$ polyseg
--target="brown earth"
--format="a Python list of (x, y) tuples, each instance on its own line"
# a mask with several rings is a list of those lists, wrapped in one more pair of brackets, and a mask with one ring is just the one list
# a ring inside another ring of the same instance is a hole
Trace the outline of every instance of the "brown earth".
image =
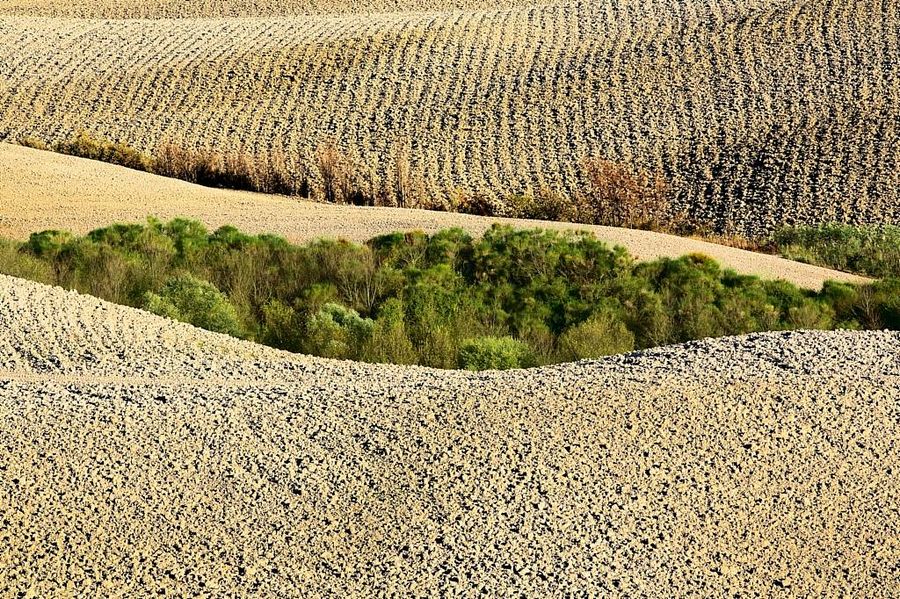
[[(391, 184), (397, 170), (396, 155), (408, 156), (412, 175), (430, 199), (443, 199), (456, 189), (502, 199), (506, 194), (549, 189), (572, 193), (584, 184), (579, 161), (592, 155), (663, 173), (676, 197), (673, 207), (726, 232), (756, 235), (785, 223), (835, 221), (863, 223), (900, 222), (900, 72), (894, 62), (900, 51), (900, 0), (565, 0), (550, 2), (455, 0), (446, 4), (430, 0), (278, 0), (270, 3), (253, 0), (9, 0), (0, 3), (0, 140), (32, 135), (51, 141), (65, 140), (80, 129), (152, 153), (164, 141), (265, 155), (282, 152), (296, 167), (314, 170), (316, 149), (333, 141), (355, 162), (361, 186)], [(177, 17), (155, 20), (109, 19), (124, 16)]]
[(228, 224), (250, 233), (277, 233), (297, 243), (323, 237), (339, 237), (362, 242), (380, 234), (398, 231), (421, 230), (431, 232), (452, 227), (460, 227), (478, 235), (496, 222), (522, 227), (538, 227), (558, 229), (577, 228), (588, 230), (612, 245), (622, 245), (638, 259), (649, 260), (661, 257), (677, 257), (692, 253), (704, 254), (741, 273), (783, 279), (806, 288), (819, 289), (825, 280), (864, 281), (860, 277), (766, 255), (700, 241), (651, 232), (550, 222), (491, 218), (432, 211), (328, 205), (282, 197), (206, 188), (102, 163), (0, 143), (0, 237), (26, 239), (30, 233), (48, 229), (62, 229), (81, 234), (117, 222), (142, 222), (151, 215), (164, 219), (185, 216), (199, 220), (212, 228)]
[(900, 594), (900, 483), (897, 447), (900, 440), (900, 334), (873, 332), (774, 333), (702, 342), (540, 370), (480, 374), (337, 362), (290, 355), (58, 289), (0, 276), (0, 596), (264, 596), (269, 597), (494, 595), (557, 596), (821, 596), (894, 597)]

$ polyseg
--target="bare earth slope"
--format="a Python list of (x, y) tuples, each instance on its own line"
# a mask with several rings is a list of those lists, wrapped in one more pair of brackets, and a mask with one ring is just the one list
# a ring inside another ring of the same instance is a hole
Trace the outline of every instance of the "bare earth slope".
[(497, 221), (520, 227), (579, 228), (589, 230), (611, 245), (622, 245), (638, 258), (647, 260), (665, 256), (678, 257), (691, 253), (702, 253), (741, 273), (784, 279), (806, 288), (819, 289), (825, 280), (863, 281), (860, 277), (769, 256), (689, 239), (649, 232), (548, 222), (490, 218), (430, 211), (326, 205), (275, 196), (211, 189), (97, 162), (0, 143), (0, 237), (24, 239), (31, 233), (49, 229), (70, 230), (80, 234), (117, 222), (143, 222), (150, 214), (164, 219), (185, 216), (200, 220), (213, 229), (228, 223), (250, 233), (277, 233), (296, 243), (326, 237), (340, 237), (360, 242), (388, 232), (419, 230), (431, 232), (452, 227), (460, 227), (479, 235)]
[[(786, 221), (900, 222), (900, 73), (894, 61), (900, 53), (900, 0), (564, 0), (545, 3), (460, 0), (446, 5), (424, 0), (333, 0), (320, 5), (305, 1), (241, 2), (8, 0), (0, 3), (0, 139), (32, 134), (51, 140), (65, 139), (80, 128), (151, 151), (163, 140), (264, 154), (277, 149), (310, 168), (316, 148), (333, 138), (360, 166), (359, 177), (379, 181), (391, 178), (397, 149), (408, 152), (414, 173), (432, 197), (445, 197), (454, 188), (496, 196), (546, 187), (572, 192), (581, 185), (579, 161), (594, 154), (663, 172), (676, 194), (675, 209), (683, 208), (723, 230), (758, 234)], [(199, 17), (209, 19), (107, 20), (119, 16)], [(98, 17), (85, 19), (9, 15), (47, 15)]]
[(505, 8), (551, 4), (548, 0), (200, 0), (0, 0), (0, 14), (84, 18), (142, 18), (159, 19), (163, 18), (230, 17), (277, 17), (307, 15), (329, 15), (365, 12), (443, 11), (467, 9)]
[(798, 596), (897, 596), (900, 483), (896, 448), (900, 440), (900, 335), (888, 333), (780, 333), (711, 341), (541, 370), (479, 374), (334, 362), (285, 354), (56, 289), (0, 276), (0, 595), (31, 590), (35, 596), (58, 596), (66, 586), (78, 594), (260, 596), (468, 595), (485, 588), (493, 594), (675, 596), (768, 596), (785, 587)]

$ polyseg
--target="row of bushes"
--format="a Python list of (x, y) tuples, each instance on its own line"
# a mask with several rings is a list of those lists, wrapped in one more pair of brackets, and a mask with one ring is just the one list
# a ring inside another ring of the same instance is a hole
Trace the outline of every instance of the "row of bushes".
[(496, 226), (478, 240), (455, 228), (432, 235), (413, 233), (382, 236), (362, 245), (328, 239), (298, 246), (274, 236), (248, 236), (229, 226), (211, 233), (198, 223), (181, 219), (164, 224), (153, 219), (146, 225), (116, 225), (79, 237), (56, 231), (36, 233), (25, 244), (0, 243), (0, 272), (62, 286), (217, 331), (293, 351), (334, 358), (470, 369), (523, 367), (590, 358), (695, 339), (768, 330), (823, 328), (900, 328), (900, 281), (886, 280), (865, 288), (830, 282), (820, 293), (806, 292), (784, 282), (765, 281), (727, 271), (702, 255), (637, 264), (620, 248), (611, 249), (588, 234), (514, 230)]
[(158, 147), (153, 157), (128, 146), (101, 139), (82, 131), (70, 140), (51, 146), (37, 139), (27, 137), (19, 140), (22, 145), (103, 161), (207, 186), (316, 198), (326, 202), (373, 206), (394, 206), (469, 213), (478, 215), (547, 220), (681, 232), (696, 232), (702, 228), (682, 214), (673, 214), (669, 189), (659, 175), (606, 160), (586, 159), (581, 166), (586, 184), (577, 194), (567, 195), (544, 189), (532, 194), (511, 194), (499, 199), (457, 190), (437, 199), (428, 195), (421, 174), (412, 170), (406, 145), (399, 144), (390, 158), (390, 170), (383, 178), (351, 160), (332, 143), (321, 146), (314, 157), (315, 173), (306, 172), (303, 167), (289, 164), (283, 153), (273, 152), (264, 158), (243, 153), (224, 153), (206, 149), (189, 149), (167, 142)]
[(310, 192), (308, 176), (289, 168), (283, 154), (274, 153), (265, 159), (239, 152), (223, 153), (207, 149), (188, 149), (169, 142), (164, 143), (158, 148), (155, 156), (150, 156), (124, 144), (111, 142), (82, 131), (71, 139), (52, 145), (31, 137), (20, 138), (19, 143), (28, 147), (111, 163), (133, 169), (157, 174), (207, 186), (288, 195), (308, 196)]
[(900, 227), (888, 225), (880, 226), (858, 226), (838, 224), (828, 224), (819, 226), (801, 226), (787, 227), (777, 232), (773, 237), (774, 245), (783, 256), (790, 259), (878, 278), (891, 277), (900, 277)]

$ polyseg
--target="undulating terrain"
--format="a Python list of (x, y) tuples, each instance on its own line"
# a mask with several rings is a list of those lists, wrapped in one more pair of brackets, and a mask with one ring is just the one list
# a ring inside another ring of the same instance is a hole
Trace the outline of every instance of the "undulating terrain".
[(621, 245), (640, 261), (702, 253), (739, 272), (788, 281), (808, 289), (819, 289), (827, 279), (862, 283), (861, 277), (772, 256), (655, 232), (542, 221), (529, 221), (420, 210), (360, 207), (309, 202), (282, 197), (206, 188), (98, 162), (0, 143), (0, 238), (25, 239), (32, 233), (49, 229), (68, 230), (80, 235), (115, 222), (142, 223), (151, 215), (165, 220), (184, 215), (203, 222), (212, 229), (231, 224), (250, 233), (277, 233), (296, 243), (328, 236), (363, 242), (377, 235), (400, 231), (422, 230), (430, 233), (456, 226), (478, 235), (497, 222), (526, 228), (585, 229), (611, 245)]
[(348, 14), (360, 11), (381, 12), (440, 11), (470, 9), (507, 8), (545, 4), (550, 2), (529, 2), (521, 0), (360, 0), (356, 1), (334, 0), (315, 1), (310, 0), (74, 0), (5, 0), (0, 7), (4, 14), (17, 15), (87, 18), (154, 18), (269, 17)]
[[(330, 360), (280, 351), (69, 291), (0, 274), (0, 597), (133, 596), (218, 597), (524, 596), (723, 597), (899, 597), (900, 584), (900, 333), (887, 331), (784, 331), (702, 341), (535, 369), (475, 372)], [(588, 157), (614, 162), (605, 173), (633, 173), (634, 189), (665, 199), (660, 227), (765, 239), (784, 224), (900, 224), (900, 0), (200, 0), (0, 0), (0, 239), (10, 265), (46, 268), (45, 281), (72, 282), (20, 242), (34, 232), (56, 228), (80, 235), (108, 225), (178, 217), (303, 242), (332, 236), (361, 242), (389, 232), (459, 228), (478, 236), (498, 222), (529, 228), (581, 228), (643, 260), (703, 253), (729, 269), (819, 290), (828, 279), (864, 284), (867, 279), (776, 257), (654, 232), (385, 207), (360, 207), (204, 187), (110, 164), (23, 147), (85, 139), (115, 142), (136, 157), (228, 154), (286, 173), (321, 198), (323, 155), (350, 166), (352, 184), (366, 190), (409, 188), (422, 205), (465, 206), (511, 202), (510, 194), (581, 202), (599, 187), (583, 166)], [(898, 269), (887, 232), (800, 231), (811, 238), (784, 255), (848, 259), (821, 263), (887, 277)], [(829, 301), (853, 314), (827, 326), (859, 328), (864, 316), (891, 314), (867, 328), (895, 325), (894, 278), (869, 287), (825, 285)], [(318, 312), (303, 312), (337, 286), (311, 284), (279, 305), (288, 334), (308, 336)], [(98, 271), (102, 256), (132, 274), (152, 261), (87, 240), (77, 273)], [(774, 284), (729, 312), (737, 323), (752, 306), (783, 300), (789, 286)], [(195, 305), (226, 294), (209, 282), (196, 280)], [(158, 273), (167, 290), (184, 267), (172, 257)], [(152, 259), (185, 250), (160, 232)], [(600, 314), (607, 296), (585, 299), (584, 314)], [(28, 242), (70, 248), (52, 233)], [(241, 280), (276, 271), (268, 261)], [(252, 264), (221, 251), (222, 264)], [(520, 341), (493, 331), (493, 341)]]
[(0, 276), (0, 593), (28, 596), (165, 594), (179, 596), (335, 596), (473, 594), (687, 596), (893, 596), (900, 592), (897, 445), (900, 440), (900, 337), (895, 333), (776, 333), (706, 342), (539, 370), (478, 374), (333, 362), (281, 353), (57, 289)]
[[(316, 149), (333, 140), (357, 165), (357, 176), (371, 184), (391, 178), (401, 155), (430, 196), (444, 196), (455, 189), (497, 197), (546, 187), (573, 193), (583, 184), (579, 161), (593, 155), (663, 174), (674, 196), (673, 208), (719, 230), (758, 235), (786, 222), (898, 222), (900, 207), (900, 108), (900, 3), (896, 0), (627, 0), (534, 2), (463, 0), (447, 3), (408, 0), (239, 2), (14, 0), (0, 3), (0, 137), (13, 141), (27, 134), (49, 141), (65, 139), (80, 129), (151, 152), (163, 141), (266, 155), (275, 151), (313, 172)], [(149, 20), (108, 20), (121, 17), (155, 17)]]

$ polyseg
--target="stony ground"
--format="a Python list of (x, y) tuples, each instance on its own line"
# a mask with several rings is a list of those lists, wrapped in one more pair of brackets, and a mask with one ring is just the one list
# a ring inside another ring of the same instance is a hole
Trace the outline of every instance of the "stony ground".
[(541, 370), (479, 374), (334, 362), (281, 353), (56, 289), (0, 276), (0, 596), (106, 595), (243, 596), (505, 595), (680, 596), (897, 596), (900, 592), (900, 479), (897, 475), (900, 432), (900, 335), (889, 333), (778, 333), (704, 342)]
[[(315, 171), (317, 149), (334, 141), (353, 162), (360, 186), (393, 185), (408, 159), (414, 187), (435, 201), (461, 190), (495, 198), (545, 187), (573, 193), (585, 184), (580, 162), (591, 155), (662, 173), (674, 195), (671, 216), (684, 210), (721, 231), (760, 235), (786, 222), (846, 221), (860, 223), (900, 222), (900, 68), (900, 0), (0, 0), (0, 138), (15, 141), (25, 134), (56, 142), (83, 130), (151, 152), (162, 142), (243, 151), (262, 156), (284, 154), (292, 165)], [(119, 17), (167, 17), (153, 20)]]
[(79, 234), (117, 222), (143, 222), (150, 214), (165, 219), (184, 215), (201, 221), (211, 228), (229, 224), (251, 233), (277, 233), (294, 242), (304, 242), (323, 237), (340, 237), (361, 242), (378, 235), (398, 231), (422, 230), (431, 232), (452, 227), (460, 227), (479, 235), (496, 222), (531, 228), (536, 227), (559, 229), (578, 227), (590, 231), (611, 245), (621, 245), (638, 259), (649, 260), (661, 257), (678, 257), (691, 253), (702, 253), (739, 272), (770, 278), (781, 278), (806, 288), (819, 289), (827, 279), (862, 282), (860, 277), (760, 254), (691, 239), (642, 231), (541, 221), (488, 218), (461, 214), (392, 208), (368, 208), (322, 204), (281, 197), (206, 188), (102, 163), (0, 143), (0, 237), (25, 239), (33, 232), (49, 229), (70, 230)]

